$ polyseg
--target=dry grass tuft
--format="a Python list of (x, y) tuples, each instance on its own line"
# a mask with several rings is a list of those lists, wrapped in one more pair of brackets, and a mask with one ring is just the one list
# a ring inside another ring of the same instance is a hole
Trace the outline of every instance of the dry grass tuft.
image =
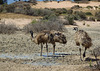
[(14, 34), (16, 31), (17, 30), (19, 29), (13, 24), (0, 24), (0, 34)]

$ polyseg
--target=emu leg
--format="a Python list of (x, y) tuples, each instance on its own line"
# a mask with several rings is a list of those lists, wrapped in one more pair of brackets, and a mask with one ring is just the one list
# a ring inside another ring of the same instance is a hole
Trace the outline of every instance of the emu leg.
[(81, 48), (79, 48), (80, 54), (80, 59), (82, 62), (81, 53)]
[(85, 54), (87, 49), (88, 48), (85, 48), (85, 50), (83, 54), (83, 58), (87, 55)]
[(41, 42), (41, 51), (40, 56), (42, 56), (42, 54), (43, 46)]
[(55, 43), (53, 46), (53, 55), (55, 55)]
[(46, 42), (46, 47), (47, 55), (48, 57), (48, 46)]

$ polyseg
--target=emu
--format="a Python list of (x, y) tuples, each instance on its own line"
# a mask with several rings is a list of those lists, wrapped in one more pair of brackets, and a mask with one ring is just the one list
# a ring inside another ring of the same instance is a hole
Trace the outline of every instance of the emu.
[[(52, 30), (53, 31), (50, 31), (49, 35), (50, 33), (50, 35), (48, 43), (51, 43), (53, 46), (53, 55), (55, 55), (55, 50), (56, 42), (60, 43), (65, 44), (67, 43), (66, 36), (63, 34), (61, 32)], [(48, 49), (48, 48), (47, 47), (47, 49)]]
[(74, 36), (75, 40), (77, 46), (79, 46), (80, 56), (81, 61), (82, 60), (81, 55), (81, 47), (85, 47), (85, 49), (83, 55), (83, 59), (86, 55), (86, 51), (88, 47), (89, 49), (92, 45), (92, 40), (88, 34), (88, 33), (83, 30), (78, 30), (78, 27), (74, 27), (73, 31), (74, 29), (76, 31)]
[[(40, 43), (41, 45), (41, 51), (40, 56), (42, 56), (43, 44), (46, 43), (46, 49), (48, 47), (47, 42), (48, 42), (48, 38), (49, 38), (48, 34), (42, 32), (37, 34), (34, 38), (33, 35), (33, 31), (30, 31), (31, 37), (32, 37), (31, 40), (35, 43), (39, 45)], [(48, 52), (48, 50), (46, 51)], [(46, 54), (48, 55), (48, 53)]]
[[(53, 46), (53, 55), (55, 55), (55, 48), (56, 44), (54, 43), (58, 42), (61, 43), (66, 44), (67, 40), (66, 42), (66, 38), (65, 35), (64, 35), (58, 31), (56, 31), (52, 30), (52, 31), (45, 30), (41, 32), (36, 35), (33, 41), (37, 44), (40, 44), (41, 42), (41, 54), (39, 55), (43, 56), (42, 55), (43, 44), (46, 43), (47, 57), (48, 55), (48, 47), (47, 43), (51, 43)], [(32, 39), (33, 37), (33, 31), (30, 31), (31, 35)]]

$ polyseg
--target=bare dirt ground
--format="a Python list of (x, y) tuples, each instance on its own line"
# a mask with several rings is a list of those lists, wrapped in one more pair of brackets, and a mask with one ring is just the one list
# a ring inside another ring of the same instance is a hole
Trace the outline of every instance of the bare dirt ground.
[[(93, 69), (89, 67), (90, 63), (91, 58), (92, 59), (94, 60), (94, 58), (91, 54), (91, 51), (95, 48), (99, 46), (100, 46), (100, 22), (95, 22), (85, 21), (86, 24), (83, 26), (84, 21), (75, 21), (79, 27), (79, 28), (84, 30), (89, 33), (93, 41), (93, 46), (89, 49), (87, 51), (86, 55), (87, 55), (85, 59), (84, 60), (86, 61), (80, 61), (78, 48), (75, 44), (75, 42), (73, 36), (75, 32), (74, 30), (73, 32), (73, 26), (66, 26), (65, 25), (66, 29), (64, 32), (65, 36), (66, 34), (67, 40), (68, 41), (65, 45), (57, 43), (56, 48), (56, 54), (53, 58), (52, 53), (52, 46), (53, 45), (49, 44), (49, 57), (46, 56), (46, 50), (45, 45), (43, 51), (43, 56), (40, 56), (40, 45), (37, 45), (30, 40), (30, 34), (26, 34), (25, 32), (19, 31), (18, 31), (14, 34), (10, 35), (0, 34), (0, 71), (48, 71), (46, 70), (51, 71), (90, 71)], [(26, 22), (26, 24), (24, 24), (20, 27), (22, 27), (30, 22), (32, 21), (30, 20), (25, 19), (24, 18), (24, 22), (22, 21), (23, 19), (20, 19), (21, 21), (15, 21), (19, 19), (13, 19), (14, 23), (15, 23), (20, 26), (20, 23), (24, 23)], [(95, 60), (90, 64), (94, 65), (95, 64)], [(84, 49), (83, 47), (82, 52), (83, 54)], [(7, 21), (6, 19), (6, 25), (7, 23), (8, 19)], [(95, 68), (94, 71), (96, 71)], [(86, 25), (88, 24), (89, 26)], [(11, 19), (10, 21), (12, 21)]]
[(38, 4), (32, 6), (32, 8), (70, 8), (75, 5), (78, 5), (83, 7), (90, 6), (99, 6), (100, 4), (100, 2), (92, 2), (92, 1), (87, 4), (80, 3), (80, 4), (68, 1), (62, 1), (58, 3), (56, 2), (58, 1), (54, 1), (50, 2), (45, 2), (47, 3), (43, 2), (38, 2)]

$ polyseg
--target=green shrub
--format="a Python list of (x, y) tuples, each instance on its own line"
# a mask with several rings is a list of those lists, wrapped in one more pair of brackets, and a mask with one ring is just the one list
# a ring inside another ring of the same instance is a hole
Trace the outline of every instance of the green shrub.
[(79, 15), (75, 14), (73, 16), (74, 20), (81, 20), (81, 17)]
[(69, 10), (67, 10), (67, 14), (73, 14), (73, 10), (71, 9)]
[(90, 12), (86, 12), (85, 14), (89, 16), (93, 16), (94, 15)]
[(0, 12), (3, 12), (3, 8), (4, 10), (3, 6), (0, 6)]
[(92, 6), (87, 6), (86, 8), (90, 9), (94, 8)]
[(43, 20), (52, 20), (52, 21), (56, 20), (57, 16), (54, 14), (50, 14), (52, 15), (47, 15), (43, 17)]
[(64, 18), (68, 21), (68, 25), (74, 25), (74, 20), (73, 15), (69, 15)]
[(33, 24), (37, 22), (38, 21), (34, 20), (31, 22)]
[(75, 17), (79, 17), (77, 19), (81, 18), (80, 19), (82, 20), (86, 20), (86, 16), (84, 12), (80, 11), (75, 11), (74, 13)]
[(78, 5), (73, 5), (75, 6), (71, 7), (71, 9), (77, 9), (82, 8), (82, 7)]
[(4, 5), (0, 5), (0, 12), (4, 12), (2, 13), (7, 12), (6, 8), (9, 6), (6, 4), (2, 4)]
[(8, 5), (6, 8), (7, 12), (12, 13), (14, 13), (16, 5), (12, 4)]

